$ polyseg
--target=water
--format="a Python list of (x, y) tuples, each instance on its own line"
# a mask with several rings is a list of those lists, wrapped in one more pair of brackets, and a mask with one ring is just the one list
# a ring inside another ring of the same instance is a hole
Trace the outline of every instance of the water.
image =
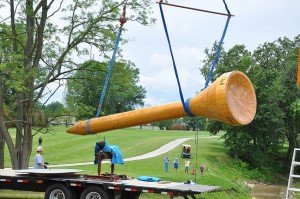
[(285, 186), (273, 185), (262, 185), (260, 186), (256, 186), (251, 190), (251, 194), (253, 198), (254, 199), (283, 199), (285, 198), (286, 188)]

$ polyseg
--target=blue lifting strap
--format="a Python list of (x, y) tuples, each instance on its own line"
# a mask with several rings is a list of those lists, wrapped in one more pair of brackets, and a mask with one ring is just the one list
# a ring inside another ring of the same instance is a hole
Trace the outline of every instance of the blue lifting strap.
[(98, 110), (97, 108), (96, 116), (94, 117), (99, 117), (99, 116), (101, 112), (102, 106), (106, 93), (106, 92), (109, 82), (113, 68), (117, 51), (122, 31), (122, 27), (120, 27), (119, 30), (116, 41), (115, 42), (115, 46), (112, 57), (109, 63), (107, 72), (104, 84), (99, 101)]
[(175, 59), (173, 53), (169, 36), (165, 19), (163, 12), (162, 6), (163, 5), (159, 4), (160, 10), (161, 15), (165, 32), (167, 39), (170, 52), (172, 60), (174, 70), (178, 86), (180, 97), (182, 103), (185, 111), (188, 116), (192, 117), (194, 116), (190, 110), (189, 103), (190, 100), (188, 100), (185, 102), (182, 92), (182, 91), (178, 74), (176, 66)]
[(216, 50), (216, 54), (214, 60), (212, 62), (210, 69), (210, 71), (206, 80), (205, 84), (205, 88), (207, 88), (211, 80), (213, 73), (214, 70), (217, 64), (220, 57), (221, 48), (226, 34), (227, 30), (231, 17), (231, 15), (226, 3), (225, 0), (223, 0), (224, 4), (228, 14), (227, 20), (222, 34), (221, 38), (219, 42)]
[[(126, 7), (128, 0), (126, 0), (123, 9), (123, 14), (121, 15), (119, 20), (120, 24), (120, 25), (117, 37), (114, 44), (114, 50), (112, 56), (112, 57), (109, 63), (105, 80), (104, 84), (99, 100), (99, 102), (95, 118), (99, 117), (100, 113), (101, 113), (102, 105), (106, 95), (107, 87), (108, 87), (111, 75), (115, 61), (116, 55), (118, 48), (122, 32), (123, 28), (122, 28), (127, 19), (126, 18), (125, 16), (126, 12)], [(90, 129), (90, 124), (92, 119), (90, 119), (86, 121), (86, 130), (88, 134), (91, 133), (93, 133), (91, 127)]]
[(220, 57), (220, 53), (221, 49), (225, 36), (228, 26), (230, 20), (230, 16), (228, 16), (224, 30), (221, 38), (219, 42), (216, 50), (216, 54), (214, 60), (213, 60), (211, 65), (209, 74), (206, 80), (205, 87), (206, 88), (207, 88), (209, 84), (212, 77), (213, 72), (215, 68)]
[(113, 54), (111, 60), (110, 60), (106, 76), (105, 81), (100, 98), (99, 99), (99, 103), (95, 118), (96, 117), (100, 117), (99, 116), (101, 112), (102, 106), (106, 93), (106, 92), (110, 79), (114, 64), (116, 55), (118, 48), (122, 32), (124, 23), (126, 23), (127, 20), (125, 16), (126, 14), (126, 8), (128, 1), (129, 0), (126, 0), (123, 8), (123, 12), (119, 20), (120, 24), (119, 31), (117, 37), (115, 41)]
[[(171, 56), (174, 70), (178, 86), (180, 98), (184, 108), (184, 110), (189, 117), (193, 117), (194, 116), (190, 109), (189, 102), (190, 102), (190, 98), (185, 101), (183, 95), (177, 70), (177, 69), (174, 56), (173, 53), (169, 36), (165, 19), (163, 12), (162, 6), (163, 5), (159, 4), (160, 11), (163, 24), (168, 43), (169, 49)], [(226, 22), (225, 27), (223, 31), (221, 39), (218, 45), (215, 57), (210, 68), (210, 72), (207, 79), (206, 78), (205, 88), (207, 87), (210, 81), (214, 70), (216, 66), (219, 59), (220, 55), (221, 48), (226, 34), (229, 23), (231, 16), (231, 14), (229, 10), (225, 1), (226, 0), (223, 0), (223, 2), (227, 11), (228, 15), (227, 21)]]

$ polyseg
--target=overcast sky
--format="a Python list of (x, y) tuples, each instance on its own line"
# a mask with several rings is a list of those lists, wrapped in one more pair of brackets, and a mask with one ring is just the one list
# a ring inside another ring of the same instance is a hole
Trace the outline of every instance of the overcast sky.
[[(213, 42), (220, 39), (226, 20), (226, 16), (215, 15), (211, 14), (167, 6), (163, 6), (167, 24), (183, 92), (185, 99), (194, 96), (197, 91), (201, 90), (204, 86), (204, 79), (200, 74), (199, 68), (201, 68), (204, 57), (204, 50), (211, 47)], [(122, 47), (125, 58), (133, 61), (140, 70), (140, 84), (145, 87), (147, 92), (145, 102), (148, 105), (157, 105), (180, 100), (179, 94), (172, 63), (159, 11), (159, 6), (153, 1), (153, 5), (154, 17), (158, 19), (155, 25), (145, 27), (129, 20), (125, 25), (127, 31), (121, 36), (129, 40), (129, 43)], [(223, 46), (228, 50), (236, 44), (245, 44), (248, 49), (252, 51), (261, 44), (265, 42), (271, 42), (279, 38), (285, 36), (292, 39), (300, 33), (300, 0), (227, 0), (228, 7), (234, 16), (230, 22)], [(226, 12), (222, 0), (169, 0), (169, 3), (177, 4), (220, 12)], [(62, 100), (62, 88), (51, 101), (58, 101)]]

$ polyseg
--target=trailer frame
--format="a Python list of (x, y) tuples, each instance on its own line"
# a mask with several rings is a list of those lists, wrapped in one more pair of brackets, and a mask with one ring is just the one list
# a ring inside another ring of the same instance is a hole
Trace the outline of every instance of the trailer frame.
[(12, 170), (0, 169), (0, 189), (19, 190), (26, 191), (41, 192), (45, 192), (45, 199), (52, 199), (50, 194), (62, 194), (67, 199), (83, 199), (87, 198), (83, 194), (87, 195), (92, 193), (101, 195), (101, 199), (138, 199), (142, 193), (148, 193), (168, 195), (171, 199), (180, 196), (186, 199), (190, 198), (195, 199), (197, 194), (208, 192), (218, 191), (220, 187), (214, 186), (201, 185), (190, 183), (192, 184), (188, 184), (164, 181), (158, 182), (146, 182), (135, 179), (125, 179), (124, 175), (120, 175), (120, 178), (116, 178), (116, 174), (113, 178), (101, 178), (103, 179), (90, 178), (85, 175), (77, 174), (67, 175), (41, 176), (29, 174), (21, 174), (16, 171)]

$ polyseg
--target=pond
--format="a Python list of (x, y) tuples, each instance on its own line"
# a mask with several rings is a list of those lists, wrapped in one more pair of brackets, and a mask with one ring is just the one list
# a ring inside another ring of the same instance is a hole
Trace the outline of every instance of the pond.
[(253, 199), (283, 199), (285, 198), (286, 190), (286, 186), (274, 185), (260, 185), (252, 188), (251, 193)]

